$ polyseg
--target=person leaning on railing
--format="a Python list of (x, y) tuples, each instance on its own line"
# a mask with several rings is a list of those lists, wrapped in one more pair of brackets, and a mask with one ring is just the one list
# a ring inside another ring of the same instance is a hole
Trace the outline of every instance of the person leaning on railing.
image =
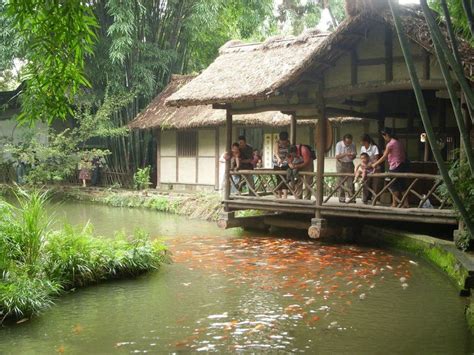
[[(305, 145), (300, 144), (298, 145), (293, 145), (288, 148), (288, 153), (292, 155), (294, 160), (298, 161), (298, 163), (288, 162), (288, 167), (299, 172), (313, 172), (314, 168), (313, 159), (311, 151), (309, 147)], [(303, 179), (300, 175), (294, 185), (295, 191), (295, 198), (300, 199), (303, 197), (304, 199), (311, 199), (311, 193), (309, 189), (304, 189)], [(305, 182), (309, 185), (313, 184), (312, 183), (312, 177), (306, 176), (307, 181)], [(305, 191), (303, 196), (303, 188)]]
[(340, 176), (337, 183), (340, 187), (339, 194), (339, 202), (344, 203), (346, 202), (346, 190), (349, 190), (351, 192), (348, 192), (349, 202), (355, 202), (355, 200), (351, 199), (355, 192), (353, 182), (353, 175), (355, 167), (353, 162), (356, 157), (356, 148), (353, 142), (353, 138), (351, 134), (346, 134), (341, 141), (336, 144), (336, 165), (337, 173), (352, 174), (349, 176)]
[[(288, 151), (290, 144), (288, 132), (284, 131), (279, 133), (279, 140), (274, 143), (273, 152), (273, 170), (284, 170), (288, 169), (288, 160), (287, 162)], [(277, 175), (276, 178), (277, 189), (275, 190), (277, 197), (286, 199), (288, 194), (288, 190), (283, 183), (281, 176)]]
[[(386, 147), (382, 157), (371, 165), (375, 169), (387, 160), (389, 165), (389, 173), (403, 173), (408, 172), (408, 164), (404, 146), (396, 137), (392, 129), (390, 128), (386, 128), (380, 132), (386, 144)], [(405, 181), (401, 178), (397, 178), (390, 187), (390, 190), (392, 194), (392, 207), (397, 207), (397, 200), (401, 200), (402, 193), (405, 189)], [(408, 201), (404, 199), (402, 207), (407, 208), (409, 207)]]
[[(369, 163), (374, 164), (380, 157), (380, 152), (378, 147), (370, 135), (364, 134), (361, 138), (361, 145), (360, 154), (367, 154), (369, 159)], [(382, 184), (382, 179), (373, 177), (366, 180), (364, 186), (363, 191), (363, 195), (362, 199), (365, 204), (371, 202), (372, 198), (376, 198), (372, 194), (369, 189), (371, 189), (375, 195), (380, 191), (380, 187)], [(379, 165), (376, 170), (375, 168), (373, 173), (381, 173), (382, 169)]]

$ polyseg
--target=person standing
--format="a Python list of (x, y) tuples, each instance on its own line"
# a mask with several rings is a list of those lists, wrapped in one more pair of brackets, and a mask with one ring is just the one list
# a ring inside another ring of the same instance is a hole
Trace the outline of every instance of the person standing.
[[(355, 192), (353, 182), (353, 174), (355, 169), (353, 160), (356, 158), (356, 148), (353, 142), (353, 138), (351, 134), (346, 134), (341, 141), (336, 144), (336, 165), (337, 173), (341, 173), (350, 174), (350, 176), (343, 176), (339, 177), (337, 183), (340, 187), (339, 198), (339, 202), (344, 203), (346, 202), (346, 193), (347, 191), (349, 200), (353, 196)], [(355, 203), (355, 199), (351, 201)], [(346, 179), (344, 183), (344, 179)]]
[[(373, 140), (370, 135), (364, 134), (361, 138), (361, 154), (367, 154), (369, 159), (369, 164), (374, 164), (380, 157), (379, 148)], [(363, 189), (363, 195), (362, 199), (364, 204), (369, 203), (372, 199), (372, 193), (369, 191), (372, 190), (376, 194), (378, 193), (380, 188), (381, 182), (380, 178), (373, 177), (368, 179), (365, 183)], [(379, 173), (382, 171), (380, 166), (374, 169), (373, 173)]]
[[(240, 165), (239, 170), (254, 170), (253, 161), (254, 157), (253, 156), (254, 149), (251, 145), (247, 144), (245, 136), (242, 135), (238, 137), (238, 141), (240, 153)], [(254, 190), (254, 186), (253, 175), (249, 174), (243, 174), (248, 183), (249, 194), (254, 195), (256, 194), (251, 190)]]
[[(288, 151), (290, 144), (288, 132), (284, 131), (279, 133), (279, 140), (274, 143), (273, 152), (273, 170), (284, 170), (288, 169), (288, 160), (287, 162)], [(277, 187), (275, 191), (277, 197), (286, 199), (288, 194), (288, 190), (284, 184), (283, 180), (281, 175), (277, 175), (276, 178)]]
[[(290, 146), (287, 153), (293, 157), (288, 163), (288, 168), (300, 172), (314, 172), (314, 166), (312, 154), (310, 149), (308, 146), (300, 144), (301, 145), (294, 145)], [(295, 198), (299, 199), (303, 198), (309, 200), (311, 199), (311, 191), (304, 188), (304, 182), (302, 177), (298, 175), (298, 180), (294, 183), (295, 189)], [(305, 180), (307, 185), (312, 185), (312, 178), (310, 177)]]
[[(407, 159), (405, 149), (403, 145), (396, 137), (392, 129), (390, 128), (386, 128), (380, 132), (383, 138), (386, 143), (386, 147), (383, 155), (371, 166), (375, 169), (387, 160), (389, 165), (389, 172), (394, 173), (403, 173), (408, 171)], [(397, 201), (400, 201), (402, 193), (405, 189), (405, 184), (402, 179), (398, 179), (389, 187), (392, 195), (392, 207), (397, 207), (398, 205)], [(407, 208), (410, 207), (406, 198), (401, 207)]]

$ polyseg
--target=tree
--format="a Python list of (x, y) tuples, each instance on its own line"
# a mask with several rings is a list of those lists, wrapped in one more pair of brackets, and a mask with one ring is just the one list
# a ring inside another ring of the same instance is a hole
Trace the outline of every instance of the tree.
[(86, 1), (78, 0), (9, 0), (6, 4), (6, 13), (9, 18), (9, 23), (16, 32), (17, 40), (22, 40), (24, 47), (24, 57), (27, 61), (24, 78), (26, 86), (22, 94), (22, 112), (18, 120), (32, 122), (39, 120), (51, 122), (55, 119), (65, 119), (68, 114), (72, 114), (72, 105), (75, 97), (81, 87), (89, 85), (84, 73), (85, 56), (92, 53), (95, 36), (94, 29), (98, 26), (90, 6)]

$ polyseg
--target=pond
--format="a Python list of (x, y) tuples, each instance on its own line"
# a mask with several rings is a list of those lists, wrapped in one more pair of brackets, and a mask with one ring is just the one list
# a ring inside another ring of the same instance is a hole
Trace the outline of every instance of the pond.
[(214, 351), (341, 353), (468, 353), (474, 350), (473, 339), (468, 330), (463, 314), (465, 302), (445, 275), (424, 261), (403, 253), (349, 245), (322, 245), (287, 234), (258, 234), (239, 230), (221, 231), (214, 224), (145, 210), (116, 208), (87, 204), (66, 202), (54, 208), (56, 215), (73, 224), (83, 224), (90, 220), (98, 234), (109, 235), (116, 230), (132, 231), (138, 227), (149, 231), (153, 237), (163, 237), (173, 253), (174, 263), (165, 266), (159, 271), (132, 280), (116, 281), (82, 289), (59, 298), (56, 305), (42, 315), (22, 324), (5, 326), (0, 331), (0, 353), (114, 353)]

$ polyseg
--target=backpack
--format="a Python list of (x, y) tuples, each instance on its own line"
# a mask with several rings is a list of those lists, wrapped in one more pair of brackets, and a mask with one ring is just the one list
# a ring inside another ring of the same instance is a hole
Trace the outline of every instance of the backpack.
[(312, 160), (316, 160), (316, 152), (312, 146), (304, 144), (299, 144), (298, 146), (297, 144), (299, 155), (303, 155), (301, 153), (301, 147), (305, 147), (310, 151), (310, 155)]

